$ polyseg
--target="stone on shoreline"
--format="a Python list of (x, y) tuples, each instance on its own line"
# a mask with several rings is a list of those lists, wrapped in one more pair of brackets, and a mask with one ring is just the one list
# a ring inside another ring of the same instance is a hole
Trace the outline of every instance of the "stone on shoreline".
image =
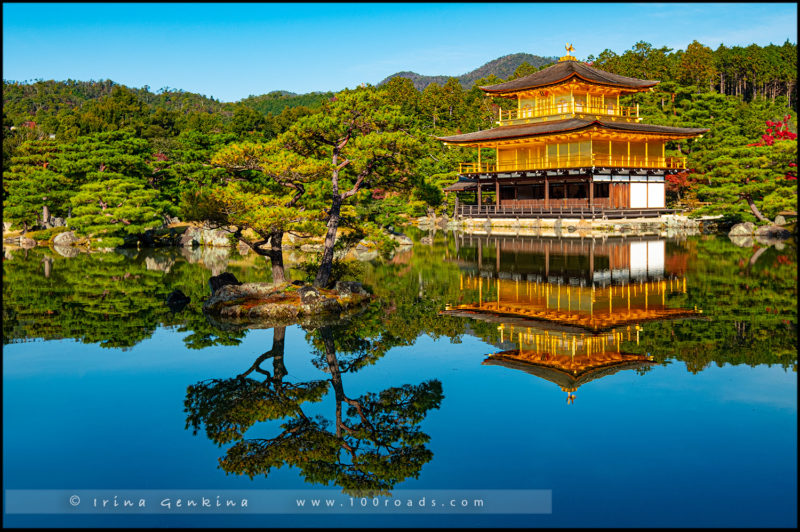
[(734, 225), (731, 229), (728, 234), (730, 236), (753, 236), (755, 229), (755, 224), (749, 222), (745, 222)]
[(212, 296), (223, 287), (230, 285), (238, 286), (243, 284), (231, 273), (227, 272), (220, 273), (222, 274), (212, 276), (209, 280), (209, 285)]
[(210, 229), (202, 227), (197, 227), (189, 226), (178, 239), (178, 245), (182, 246), (231, 247), (230, 233), (221, 229)]
[(70, 246), (74, 244), (80, 240), (73, 231), (68, 231), (57, 234), (52, 241), (54, 245), (63, 246)]
[(771, 225), (767, 226), (762, 226), (756, 229), (754, 233), (756, 237), (762, 237), (775, 240), (780, 240), (789, 238), (791, 234), (788, 230), (776, 225)]

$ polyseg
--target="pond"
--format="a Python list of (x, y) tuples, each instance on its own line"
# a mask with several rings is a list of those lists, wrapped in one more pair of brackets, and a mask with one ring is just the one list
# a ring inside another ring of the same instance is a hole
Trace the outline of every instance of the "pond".
[[(49, 249), (7, 250), (3, 265), (3, 445), (4, 519), (8, 526), (249, 526), (274, 527), (387, 526), (647, 526), (797, 526), (797, 261), (794, 241), (768, 248), (736, 247), (725, 237), (709, 235), (680, 238), (636, 237), (597, 239), (483, 236), (436, 232), (412, 234), (415, 244), (389, 258), (364, 262), (352, 273), (378, 298), (356, 316), (321, 327), (237, 328), (206, 319), (201, 310), (211, 275), (228, 270), (244, 281), (268, 281), (270, 269), (263, 259), (210, 250), (132, 250), (65, 257)], [(167, 306), (166, 297), (177, 288), (190, 297), (189, 304)]]

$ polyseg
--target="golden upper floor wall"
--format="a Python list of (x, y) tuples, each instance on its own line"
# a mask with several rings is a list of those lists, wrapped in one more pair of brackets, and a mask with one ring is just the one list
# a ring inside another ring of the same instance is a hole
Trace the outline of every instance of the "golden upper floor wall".
[(586, 135), (581, 137), (575, 136), (573, 140), (559, 140), (554, 138), (532, 139), (525, 143), (497, 148), (497, 168), (512, 171), (523, 169), (542, 169), (587, 166), (606, 166), (660, 168), (666, 168), (676, 163), (667, 160), (665, 153), (665, 141), (660, 139), (641, 140), (637, 141), (619, 140), (591, 139)]
[(598, 87), (585, 83), (572, 81), (555, 87), (521, 92), (515, 95), (517, 102), (517, 110), (500, 111), (498, 125), (524, 124), (572, 118), (595, 119), (607, 119), (624, 122), (641, 122), (638, 106), (624, 106), (620, 104), (621, 90)]

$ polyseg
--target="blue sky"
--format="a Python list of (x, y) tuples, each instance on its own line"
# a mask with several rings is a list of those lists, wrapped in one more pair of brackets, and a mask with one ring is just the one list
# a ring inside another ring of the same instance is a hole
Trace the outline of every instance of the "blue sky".
[(20, 81), (38, 79), (109, 79), (132, 87), (175, 88), (231, 101), (276, 90), (300, 92), (339, 90), (365, 83), (375, 84), (395, 72), (407, 70), (429, 75), (461, 75), (505, 54), (523, 52), (546, 56), (563, 56), (565, 43), (572, 43), (580, 60), (608, 49), (621, 54), (639, 41), (682, 50), (695, 39), (709, 47), (797, 42), (797, 3), (688, 3), (684, 4), (576, 3), (483, 3), (275, 4), (149, 3), (127, 4), (66, 4), (12, 3), (3, 5), (3, 79)]

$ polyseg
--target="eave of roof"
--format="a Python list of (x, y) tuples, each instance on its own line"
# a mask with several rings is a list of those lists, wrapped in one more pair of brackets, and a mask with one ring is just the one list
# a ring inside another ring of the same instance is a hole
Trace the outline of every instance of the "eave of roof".
[(618, 122), (597, 120), (573, 119), (504, 126), (458, 135), (436, 138), (441, 141), (454, 144), (468, 144), (472, 143), (530, 137), (579, 131), (591, 127), (599, 127), (604, 129), (640, 133), (646, 133), (688, 137), (700, 135), (709, 130), (704, 128), (684, 128), (627, 122)]
[(513, 369), (521, 370), (549, 381), (563, 388), (576, 388), (593, 380), (614, 374), (620, 371), (630, 369), (637, 370), (656, 363), (645, 359), (624, 360), (592, 368), (588, 368), (580, 372), (573, 374), (556, 367), (518, 359), (508, 355), (506, 351), (492, 355), (483, 361), (482, 365), (497, 365)]
[(453, 192), (469, 190), (473, 189), (477, 189), (477, 180), (466, 180), (458, 181), (444, 188), (443, 191), (448, 192)]

